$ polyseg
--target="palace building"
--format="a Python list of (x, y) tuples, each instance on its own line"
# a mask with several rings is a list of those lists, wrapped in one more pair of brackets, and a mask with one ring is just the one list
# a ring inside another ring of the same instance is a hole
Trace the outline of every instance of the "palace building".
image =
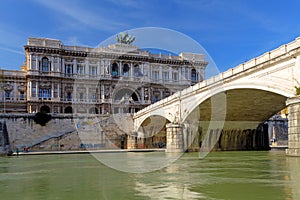
[(38, 112), (57, 113), (72, 113), (95, 114), (122, 113), (133, 113), (147, 106), (176, 92), (205, 79), (205, 69), (208, 63), (206, 62), (203, 54), (189, 53), (185, 52), (181, 53), (177, 56), (162, 54), (153, 54), (146, 50), (141, 49), (129, 42), (124, 41), (118, 38), (117, 43), (106, 46), (96, 47), (97, 48), (64, 45), (60, 40), (41, 38), (29, 38), (27, 43), (24, 47), (26, 59), (20, 71), (0, 69), (0, 82), (1, 86), (0, 97), (0, 112), (5, 113), (34, 113)]

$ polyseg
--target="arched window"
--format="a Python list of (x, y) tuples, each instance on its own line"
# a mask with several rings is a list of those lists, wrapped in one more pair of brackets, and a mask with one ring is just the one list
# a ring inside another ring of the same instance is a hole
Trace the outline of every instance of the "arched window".
[(119, 69), (117, 68), (119, 68), (117, 63), (113, 63), (112, 66), (111, 74), (114, 78), (115, 77), (119, 76)]
[(191, 72), (191, 80), (196, 82), (197, 80), (197, 73), (195, 69), (192, 69)]
[(67, 113), (73, 113), (73, 110), (71, 106), (69, 106), (65, 108), (64, 112)]
[(40, 112), (49, 113), (50, 113), (50, 107), (45, 105), (44, 105), (40, 108)]
[(98, 109), (95, 107), (93, 107), (89, 109), (89, 113), (92, 114), (98, 114)]
[(129, 75), (129, 65), (128, 64), (124, 64), (123, 67), (123, 76), (124, 76), (128, 77)]
[(42, 65), (41, 70), (45, 72), (48, 72), (49, 70), (49, 61), (47, 57), (43, 57), (42, 60)]

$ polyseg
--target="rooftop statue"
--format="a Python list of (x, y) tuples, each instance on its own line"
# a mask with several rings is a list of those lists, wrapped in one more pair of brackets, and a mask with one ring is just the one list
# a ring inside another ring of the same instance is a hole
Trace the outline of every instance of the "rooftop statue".
[(118, 34), (120, 35), (116, 35), (116, 39), (117, 43), (125, 44), (129, 44), (129, 45), (133, 43), (135, 41), (135, 37), (130, 35), (126, 32), (126, 33), (121, 32), (121, 33)]

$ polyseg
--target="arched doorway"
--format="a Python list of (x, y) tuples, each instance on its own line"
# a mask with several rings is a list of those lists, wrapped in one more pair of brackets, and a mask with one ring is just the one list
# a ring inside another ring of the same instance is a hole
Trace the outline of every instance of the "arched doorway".
[(64, 113), (73, 113), (73, 110), (71, 106), (69, 106), (65, 108)]
[(44, 105), (40, 108), (40, 112), (49, 113), (50, 113), (50, 107), (45, 105)]

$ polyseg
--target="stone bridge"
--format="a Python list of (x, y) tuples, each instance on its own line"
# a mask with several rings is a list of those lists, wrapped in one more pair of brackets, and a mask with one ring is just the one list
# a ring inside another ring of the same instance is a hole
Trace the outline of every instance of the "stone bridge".
[[(186, 147), (190, 144), (192, 139), (188, 139), (188, 134), (196, 135), (191, 130), (198, 127), (206, 127), (205, 130), (221, 130), (227, 127), (244, 129), (256, 127), (267, 119), (281, 110), (289, 106), (289, 149), (286, 151), (288, 155), (300, 155), (300, 130), (297, 126), (300, 121), (298, 116), (299, 110), (299, 100), (296, 94), (296, 87), (300, 87), (300, 37), (293, 41), (278, 48), (248, 61), (208, 79), (198, 83), (182, 91), (176, 93), (139, 111), (133, 116), (134, 122), (134, 131), (140, 134), (154, 134), (164, 128), (167, 133), (167, 151), (172, 152), (184, 151)], [(219, 136), (216, 135), (215, 143)], [(184, 131), (187, 129), (191, 131)]]

